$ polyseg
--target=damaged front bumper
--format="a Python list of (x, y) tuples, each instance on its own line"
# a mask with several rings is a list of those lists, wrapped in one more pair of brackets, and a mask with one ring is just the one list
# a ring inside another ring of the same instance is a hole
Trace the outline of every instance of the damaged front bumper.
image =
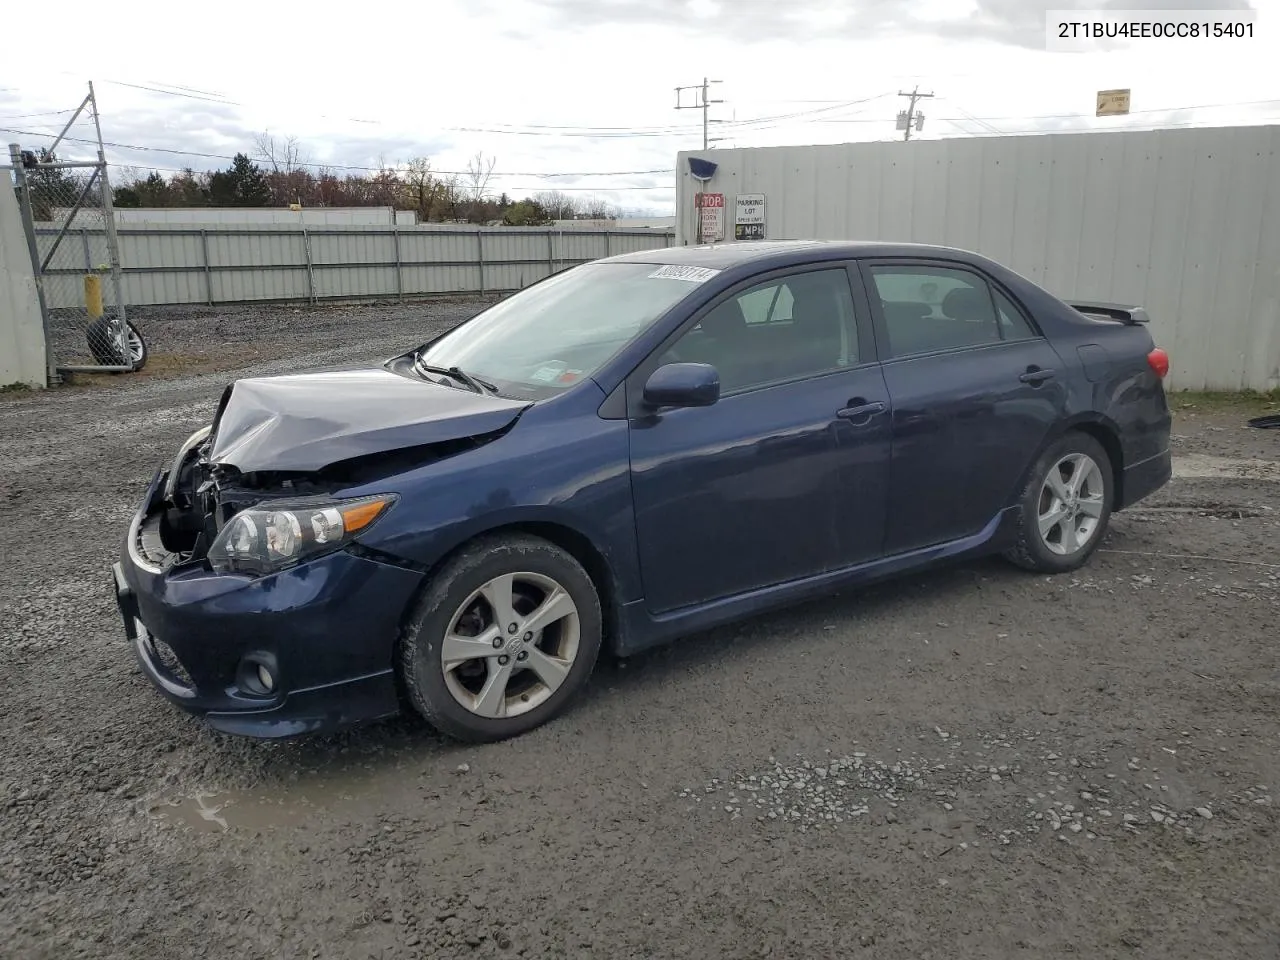
[(113, 586), (124, 630), (144, 674), (167, 699), (224, 732), (266, 738), (288, 737), (327, 731), (399, 713), (400, 703), (392, 664), (401, 618), (422, 582), (419, 573), (341, 550), (264, 577), (215, 573), (203, 562), (159, 568), (140, 552), (140, 534), (148, 517), (162, 506), (167, 470), (155, 474), (113, 566)]

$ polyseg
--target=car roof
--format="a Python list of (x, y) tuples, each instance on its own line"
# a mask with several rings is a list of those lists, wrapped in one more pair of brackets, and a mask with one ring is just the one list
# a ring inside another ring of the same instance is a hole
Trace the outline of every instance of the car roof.
[(755, 263), (761, 266), (768, 264), (783, 265), (833, 259), (874, 257), (925, 257), (972, 260), (975, 255), (962, 249), (935, 245), (873, 241), (809, 240), (766, 240), (762, 241), (732, 241), (721, 243), (659, 248), (607, 257), (604, 262), (625, 262), (697, 266), (721, 269)]

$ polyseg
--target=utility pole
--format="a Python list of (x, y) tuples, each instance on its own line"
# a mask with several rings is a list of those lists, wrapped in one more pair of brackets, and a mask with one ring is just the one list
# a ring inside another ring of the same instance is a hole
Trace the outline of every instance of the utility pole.
[[(705, 77), (700, 85), (677, 87), (676, 109), (701, 109), (703, 116), (703, 150), (707, 149), (709, 145), (709, 106), (714, 103), (722, 103), (724, 100), (709, 100), (709, 85), (721, 83), (717, 80), (709, 80)], [(681, 99), (682, 92), (688, 90), (700, 91), (700, 95), (695, 95), (695, 102), (691, 104), (682, 104)]]
[(917, 85), (912, 92), (899, 91), (898, 96), (910, 98), (908, 110), (898, 113), (897, 124), (898, 129), (904, 130), (904, 141), (910, 141), (913, 123), (915, 123), (917, 131), (923, 127), (924, 114), (916, 114), (915, 107), (917, 100), (934, 97), (934, 93), (919, 93)]

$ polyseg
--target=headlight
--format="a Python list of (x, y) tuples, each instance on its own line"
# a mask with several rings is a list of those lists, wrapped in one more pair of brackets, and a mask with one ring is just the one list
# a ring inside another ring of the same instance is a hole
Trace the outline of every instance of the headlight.
[(234, 516), (223, 528), (208, 551), (208, 560), (214, 570), (221, 573), (233, 572), (265, 575), (346, 546), (360, 533), (368, 530), (395, 501), (395, 497), (389, 495), (346, 500), (275, 501), (243, 510)]

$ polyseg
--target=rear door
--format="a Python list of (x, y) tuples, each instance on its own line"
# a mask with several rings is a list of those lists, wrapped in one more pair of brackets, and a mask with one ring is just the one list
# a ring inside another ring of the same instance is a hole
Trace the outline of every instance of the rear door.
[[(693, 317), (628, 378), (632, 480), (640, 558), (648, 606), (656, 613), (720, 599), (820, 573), (879, 555), (882, 547), (889, 450), (888, 396), (879, 366), (874, 362), (870, 322), (856, 323), (851, 284), (857, 273), (844, 263), (775, 272), (740, 284)], [(710, 363), (721, 373), (721, 399), (709, 407), (650, 412), (639, 402), (648, 376), (661, 364), (680, 361)]]
[(1066, 411), (1066, 374), (1058, 354), (1008, 292), (976, 268), (949, 260), (864, 260), (862, 270), (875, 324), (877, 346), (892, 404), (892, 450), (886, 541), (887, 555), (952, 541), (979, 533), (1014, 496), (1023, 475), (1044, 440)]

